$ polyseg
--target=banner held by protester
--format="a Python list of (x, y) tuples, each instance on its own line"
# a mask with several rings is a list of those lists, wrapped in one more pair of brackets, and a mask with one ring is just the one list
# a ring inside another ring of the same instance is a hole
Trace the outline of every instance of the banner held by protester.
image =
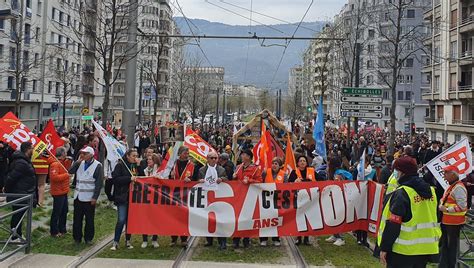
[[(204, 183), (169, 180), (156, 180), (156, 178), (139, 178), (136, 183), (130, 186), (129, 211), (127, 230), (130, 234), (147, 234), (225, 237), (266, 237), (308, 235), (324, 235), (347, 232), (355, 230), (365, 230), (375, 235), (380, 214), (383, 194), (383, 185), (371, 181), (341, 182), (330, 181), (299, 184), (285, 184), (265, 183), (245, 185), (238, 182), (219, 183), (216, 190), (204, 190)], [(166, 215), (166, 217), (156, 217), (156, 215)]]

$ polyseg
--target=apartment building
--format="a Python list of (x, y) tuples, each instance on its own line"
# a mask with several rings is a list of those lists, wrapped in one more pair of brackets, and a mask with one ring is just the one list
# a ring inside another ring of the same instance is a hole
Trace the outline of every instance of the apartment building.
[[(8, 0), (0, 3), (0, 69), (5, 71), (0, 72), (0, 115), (14, 110), (17, 100), (20, 104), (19, 117), (32, 129), (37, 129), (49, 119), (54, 119), (57, 126), (63, 124), (63, 104), (65, 95), (67, 102), (65, 111), (66, 117), (66, 126), (79, 125), (80, 117), (80, 112), (83, 106), (81, 87), (82, 67), (82, 48), (79, 35), (74, 34), (80, 32), (79, 13), (80, 1), (76, 0), (38, 1), (30, 1)], [(16, 98), (20, 92), (20, 98)]]
[(474, 94), (473, 77), (474, 65), (473, 52), (474, 30), (474, 0), (434, 0), (431, 8), (424, 13), (424, 20), (431, 30), (424, 43), (428, 52), (423, 56), (424, 63), (422, 81), (423, 99), (429, 101), (429, 113), (425, 120), (427, 130), (431, 138), (451, 143), (467, 137), (472, 141), (474, 140)]

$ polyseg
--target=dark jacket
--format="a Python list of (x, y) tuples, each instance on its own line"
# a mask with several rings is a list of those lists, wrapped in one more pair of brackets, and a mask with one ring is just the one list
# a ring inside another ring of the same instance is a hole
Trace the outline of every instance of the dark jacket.
[(36, 190), (37, 185), (37, 181), (34, 169), (32, 164), (30, 158), (26, 156), (23, 152), (17, 151), (12, 155), (12, 161), (10, 165), (8, 174), (5, 181), (5, 189), (7, 193), (28, 194), (34, 194)]
[(391, 167), (391, 163), (388, 165), (386, 165), (382, 168), (379, 180), (379, 183), (383, 184), (387, 184), (390, 177), (392, 173)]
[[(390, 201), (390, 212), (395, 215), (401, 217), (402, 222), (406, 222), (410, 221), (412, 217), (410, 201), (409, 197), (405, 190), (400, 188), (393, 192)], [(412, 188), (423, 198), (428, 199), (432, 197), (432, 193), (430, 187), (430, 185), (423, 180), (418, 177), (418, 174), (413, 176), (404, 176), (399, 179), (399, 184), (403, 186), (407, 186)], [(386, 224), (384, 231), (382, 235), (382, 239), (380, 247), (381, 251), (390, 252), (395, 241), (398, 237), (400, 233), (401, 224), (398, 224), (388, 220), (387, 219)], [(435, 210), (433, 213), (437, 213)]]
[(125, 157), (123, 161), (119, 161), (115, 167), (112, 173), (112, 181), (114, 186), (113, 189), (113, 200), (116, 205), (124, 204), (128, 204), (129, 198), (129, 188), (131, 181), (132, 174), (129, 172), (131, 171), (138, 175), (137, 170), (137, 165), (129, 163)]
[(228, 180), (232, 180), (233, 179), (233, 175), (235, 167), (233, 163), (229, 159), (223, 166), (223, 167), (225, 170), (227, 177)]

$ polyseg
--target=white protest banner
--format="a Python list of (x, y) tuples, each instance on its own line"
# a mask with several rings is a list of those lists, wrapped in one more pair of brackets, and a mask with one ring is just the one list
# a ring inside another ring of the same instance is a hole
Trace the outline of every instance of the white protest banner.
[(433, 159), (425, 165), (444, 189), (448, 188), (448, 184), (444, 177), (444, 169), (449, 166), (455, 166), (459, 171), (459, 176), (460, 180), (464, 179), (468, 174), (472, 172), (472, 153), (469, 144), (468, 140), (465, 138), (452, 146)]

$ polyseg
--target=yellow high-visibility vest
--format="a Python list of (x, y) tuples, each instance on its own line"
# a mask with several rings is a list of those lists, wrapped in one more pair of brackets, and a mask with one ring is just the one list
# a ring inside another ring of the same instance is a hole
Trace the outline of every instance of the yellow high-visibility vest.
[[(404, 255), (424, 255), (439, 254), (439, 249), (438, 244), (441, 236), (441, 232), (437, 218), (437, 200), (435, 191), (433, 187), (431, 187), (432, 197), (431, 199), (423, 199), (413, 188), (406, 186), (400, 186), (396, 191), (404, 191), (409, 195), (412, 218), (407, 222), (402, 222), (399, 236), (398, 237), (392, 247), (392, 252)], [(391, 214), (390, 209), (391, 196), (383, 211), (378, 233), (378, 244), (381, 245), (382, 235), (386, 224), (386, 220), (390, 218)]]
[(393, 172), (389, 178), (387, 183), (386, 190), (385, 194), (387, 195), (390, 194), (396, 190), (399, 186), (398, 182), (395, 176), (395, 172)]

